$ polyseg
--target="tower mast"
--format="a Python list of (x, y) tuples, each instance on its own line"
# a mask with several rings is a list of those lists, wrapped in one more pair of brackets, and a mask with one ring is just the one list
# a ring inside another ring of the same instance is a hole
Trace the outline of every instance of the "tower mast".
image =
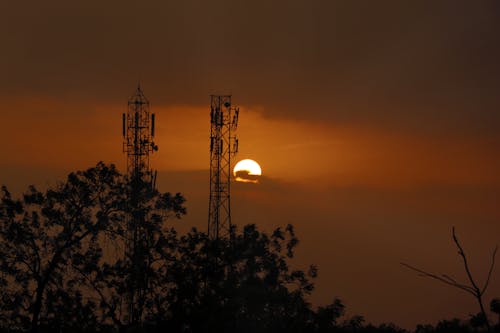
[(146, 218), (141, 208), (141, 195), (148, 189), (155, 188), (156, 174), (150, 167), (150, 154), (159, 149), (153, 142), (155, 127), (155, 115), (150, 112), (150, 104), (138, 85), (136, 92), (128, 101), (128, 111), (122, 115), (123, 150), (127, 155), (127, 174), (130, 184), (128, 206), (129, 215), (126, 226), (125, 245), (125, 257), (130, 263), (130, 284), (127, 297), (127, 314), (129, 323), (139, 323), (142, 319), (142, 312), (145, 296), (148, 286), (147, 276), (145, 272), (146, 264), (146, 237), (145, 228)]
[(216, 239), (230, 237), (231, 223), (230, 192), (230, 183), (232, 171), (231, 164), (231, 158), (236, 155), (238, 148), (238, 140), (234, 134), (237, 127), (239, 112), (239, 108), (231, 106), (231, 95), (211, 95), (211, 100), (210, 119), (211, 125), (210, 148), (210, 192), (208, 222), (208, 235), (210, 239)]

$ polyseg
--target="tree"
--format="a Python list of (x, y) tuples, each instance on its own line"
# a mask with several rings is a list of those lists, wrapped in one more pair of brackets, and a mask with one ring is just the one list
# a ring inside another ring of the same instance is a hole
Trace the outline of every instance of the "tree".
[(479, 312), (479, 313), (471, 315), (470, 316), (469, 322), (471, 327), (474, 329), (478, 329), (485, 326), (486, 324), (487, 319), (482, 312)]
[[(293, 269), (290, 264), (299, 242), (291, 225), (266, 234), (253, 225), (247, 225), (240, 231), (232, 229), (230, 238), (213, 240), (208, 238), (207, 234), (194, 229), (184, 235), (178, 235), (175, 229), (167, 226), (167, 220), (185, 215), (184, 198), (179, 194), (160, 193), (145, 182), (132, 183), (116, 171), (115, 167), (99, 163), (96, 167), (70, 174), (66, 181), (44, 192), (32, 187), (19, 199), (14, 199), (4, 186), (0, 199), (0, 319), (1, 329), (52, 332), (91, 332), (100, 331), (141, 332), (166, 330), (190, 332), (211, 331), (264, 332), (330, 332), (344, 329), (336, 322), (344, 313), (344, 305), (337, 298), (330, 304), (314, 310), (307, 299), (315, 287), (312, 281), (317, 275), (317, 269), (312, 264), (307, 270)], [(121, 245), (121, 254), (114, 255), (105, 249), (111, 241)], [(351, 319), (349, 329), (362, 330), (362, 317)], [(142, 288), (132, 301), (127, 297), (138, 286)], [(130, 198), (132, 186), (134, 190), (133, 205)], [(134, 250), (126, 248), (134, 240)]]
[(488, 287), (495, 263), (495, 258), (498, 247), (496, 246), (492, 253), (491, 262), (487, 277), (484, 283), (481, 287), (473, 277), (469, 266), (467, 257), (456, 235), (454, 226), (452, 229), (452, 237), (454, 242), (458, 249), (458, 254), (462, 259), (465, 271), (469, 281), (468, 284), (459, 282), (454, 278), (446, 274), (436, 274), (428, 272), (405, 263), (400, 263), (405, 267), (410, 269), (418, 273), (422, 276), (431, 278), (464, 291), (472, 295), (476, 300), (480, 309), (480, 315), (474, 317), (474, 323), (477, 324), (482, 321), (490, 332), (491, 329), (483, 302), (483, 296)]
[[(40, 192), (32, 185), (20, 200), (13, 199), (7, 188), (2, 187), (0, 207), (0, 268), (2, 275), (1, 282), (5, 287), (2, 297), (2, 310), (12, 328), (25, 329), (30, 328), (32, 332), (38, 332), (43, 311), (45, 323), (50, 317), (49, 311), (58, 311), (56, 302), (66, 302), (78, 294), (69, 292), (73, 283), (68, 274), (73, 262), (85, 258), (85, 254), (94, 252), (94, 256), (100, 257), (100, 249), (97, 236), (111, 225), (121, 223), (123, 219), (122, 209), (124, 184), (114, 166), (108, 166), (99, 162), (96, 167), (69, 174), (66, 181), (45, 192)], [(52, 300), (52, 306), (43, 306)]]
[(471, 330), (467, 324), (465, 323), (456, 318), (449, 320), (442, 320), (438, 322), (433, 332), (438, 333), (467, 333), (471, 332)]
[(498, 328), (500, 331), (500, 299), (496, 298), (495, 298), (491, 300), (490, 305), (490, 311), (498, 315)]
[[(162, 284), (167, 260), (171, 257), (170, 253), (176, 248), (177, 234), (173, 228), (167, 228), (167, 221), (172, 218), (179, 218), (187, 212), (184, 206), (185, 199), (179, 194), (162, 193), (151, 187), (150, 183), (135, 179), (134, 188), (134, 204), (132, 208), (127, 200), (124, 223), (111, 226), (107, 233), (116, 236), (124, 249), (121, 254), (116, 257), (110, 256), (91, 261), (92, 265), (87, 261), (74, 261), (72, 266), (79, 274), (78, 283), (89, 288), (91, 292), (99, 301), (99, 305), (104, 321), (109, 320), (116, 326), (122, 330), (135, 326), (143, 326), (145, 319), (155, 317), (157, 298), (165, 298), (165, 289)], [(140, 293), (133, 293), (138, 287), (142, 288)], [(127, 248), (127, 244), (134, 244), (133, 248)], [(131, 294), (137, 297), (131, 299)], [(130, 226), (135, 223), (140, 225)], [(121, 306), (125, 303), (126, 307)]]
[(178, 239), (165, 259), (163, 293), (158, 293), (155, 302), (157, 319), (165, 330), (194, 332), (207, 331), (248, 332), (300, 332), (307, 331), (316, 332), (321, 327), (333, 328), (337, 318), (343, 314), (343, 305), (339, 300), (317, 311), (313, 310), (305, 298), (315, 289), (311, 281), (318, 272), (313, 265), (306, 271), (292, 269), (288, 262), (293, 256), (298, 242), (292, 226), (288, 226), (284, 229), (279, 228), (270, 234), (259, 231), (255, 225), (247, 225), (239, 232), (233, 228), (231, 238), (214, 240), (208, 239), (207, 235), (194, 229)]

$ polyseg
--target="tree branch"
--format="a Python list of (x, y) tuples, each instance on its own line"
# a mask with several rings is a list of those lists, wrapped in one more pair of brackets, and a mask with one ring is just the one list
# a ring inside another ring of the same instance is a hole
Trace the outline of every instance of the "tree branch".
[(498, 248), (498, 246), (496, 246), (493, 252), (492, 256), (492, 260), (489, 271), (487, 277), (486, 281), (482, 290), (481, 291), (481, 296), (485, 292), (489, 284), (490, 279), (492, 274), (495, 262), (495, 258)]
[(485, 321), (484, 323), (489, 332), (491, 328), (489, 321), (484, 308), (482, 297), (489, 284), (495, 263), (495, 257), (498, 249), (498, 245), (494, 250), (492, 256), (492, 260), (484, 287), (480, 289), (473, 278), (467, 259), (467, 257), (455, 233), (455, 227), (452, 227), (452, 237), (454, 242), (458, 249), (458, 253), (462, 259), (464, 266), (470, 285), (466, 285), (459, 283), (453, 278), (445, 274), (441, 274), (441, 276), (431, 273), (422, 270), (404, 263), (400, 264), (416, 272), (425, 277), (429, 277), (463, 290), (473, 295), (477, 301)]
[(446, 279), (454, 283), (458, 283), (454, 278), (446, 274), (442, 274), (441, 276)]
[(71, 265), (73, 269), (75, 269), (87, 282), (98, 294), (102, 303), (107, 307), (109, 311), (108, 312), (113, 322), (119, 327), (123, 326), (122, 325), (121, 321), (117, 318), (116, 313), (116, 306), (110, 304), (106, 299), (105, 295), (97, 285), (98, 284), (94, 281), (84, 272), (78, 267), (74, 264), (72, 263)]
[(466, 271), (467, 275), (476, 295), (481, 295), (481, 291), (478, 287), (472, 276), (465, 253), (463, 250), (462, 246), (461, 246), (457, 237), (455, 233), (455, 227), (452, 227), (452, 233), (453, 239), (455, 243), (459, 250), (458, 252), (460, 256), (461, 256), (464, 263), (464, 267)]
[(448, 278), (444, 278), (435, 274), (424, 271), (420, 269), (407, 264), (401, 262), (400, 264), (405, 267), (414, 271), (417, 272), (424, 277), (427, 277), (432, 278), (446, 284), (463, 290), (475, 296), (476, 296), (475, 292), (476, 292), (472, 287), (468, 286), (458, 283), (453, 280), (449, 280)]

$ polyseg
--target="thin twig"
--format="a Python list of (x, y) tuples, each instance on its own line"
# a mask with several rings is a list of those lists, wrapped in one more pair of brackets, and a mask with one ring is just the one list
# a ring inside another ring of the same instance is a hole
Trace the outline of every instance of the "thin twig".
[(471, 273), (465, 252), (458, 239), (455, 232), (455, 226), (452, 229), (452, 234), (453, 240), (458, 249), (458, 253), (462, 259), (467, 276), (471, 285), (466, 285), (459, 283), (453, 278), (450, 276), (445, 274), (437, 275), (409, 265), (405, 263), (400, 264), (418, 273), (422, 276), (432, 278), (446, 284), (465, 291), (473, 295), (479, 304), (481, 312), (485, 319), (485, 324), (488, 330), (488, 332), (492, 330), (484, 308), (482, 297), (489, 284), (495, 263), (495, 259), (498, 248), (498, 246), (496, 246), (492, 254), (492, 259), (488, 274), (483, 288), (480, 290)]
[(482, 290), (481, 289), (481, 294), (484, 294), (489, 284), (490, 279), (491, 277), (495, 262), (495, 258), (498, 248), (498, 246), (496, 246), (493, 252), (492, 256), (492, 260), (487, 278), (484, 286)]
[(442, 278), (443, 277), (447, 279), (456, 284), (458, 284), (458, 283), (455, 279), (450, 276), (446, 274), (442, 274)]
[(466, 256), (464, 251), (456, 236), (455, 231), (455, 227), (452, 228), (452, 233), (453, 239), (455, 243), (459, 250), (459, 255), (461, 256), (464, 263), (464, 267), (466, 271), (468, 277), (474, 290), (474, 294), (477, 295), (481, 295), (481, 292), (473, 278), (472, 275), (471, 271), (470, 271)]
[(405, 263), (400, 263), (401, 265), (419, 273), (423, 276), (426, 277), (432, 278), (442, 282), (446, 284), (463, 290), (475, 296), (475, 291), (472, 287), (468, 286), (455, 282), (453, 282), (447, 279), (441, 277), (435, 274), (424, 271), (418, 268), (417, 268)]

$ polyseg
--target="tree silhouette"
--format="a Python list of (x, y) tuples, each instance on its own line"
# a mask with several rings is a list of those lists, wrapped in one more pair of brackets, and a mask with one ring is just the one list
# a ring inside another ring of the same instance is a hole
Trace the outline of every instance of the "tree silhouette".
[(471, 315), (470, 316), (469, 322), (471, 327), (476, 330), (480, 328), (485, 326), (486, 324), (487, 319), (482, 312), (479, 312), (479, 313)]
[(259, 231), (255, 225), (246, 225), (240, 233), (233, 229), (231, 239), (209, 240), (206, 235), (195, 230), (180, 238), (173, 254), (169, 257), (164, 284), (169, 289), (163, 303), (157, 303), (161, 309), (157, 313), (167, 313), (164, 323), (165, 327), (177, 331), (183, 330), (195, 332), (204, 331), (249, 332), (301, 332), (318, 328), (319, 319), (331, 326), (339, 316), (343, 314), (343, 304), (337, 300), (324, 311), (314, 312), (305, 298), (314, 289), (310, 279), (316, 276), (316, 268), (312, 265), (307, 272), (291, 269), (287, 261), (293, 257), (298, 241), (291, 226), (276, 229), (271, 235)]
[(452, 229), (452, 237), (454, 242), (458, 249), (458, 253), (462, 260), (469, 282), (469, 284), (459, 282), (454, 278), (446, 274), (436, 274), (428, 272), (405, 263), (400, 263), (405, 267), (410, 269), (418, 273), (422, 276), (431, 278), (464, 291), (472, 295), (476, 300), (480, 309), (480, 314), (473, 317), (473, 321), (475, 325), (479, 325), (482, 322), (487, 328), (489, 332), (491, 329), (483, 302), (483, 296), (488, 287), (495, 263), (495, 258), (498, 247), (496, 246), (492, 253), (492, 257), (490, 266), (487, 277), (482, 287), (479, 286), (479, 285), (473, 277), (468, 262), (467, 257), (456, 235), (454, 226)]
[(454, 319), (450, 320), (443, 320), (439, 321), (435, 328), (432, 332), (439, 333), (467, 333), (471, 332), (471, 330), (467, 325), (463, 323), (458, 319)]
[(2, 296), (2, 311), (7, 317), (12, 328), (26, 329), (30, 327), (32, 332), (38, 331), (43, 310), (46, 321), (50, 319), (50, 311), (57, 311), (57, 305), (44, 307), (47, 301), (67, 302), (67, 298), (72, 297), (71, 288), (72, 282), (67, 272), (71, 267), (73, 261), (85, 258), (87, 252), (99, 252), (97, 242), (99, 232), (106, 229), (109, 225), (123, 222), (118, 203), (122, 202), (123, 191), (118, 181), (119, 175), (114, 167), (100, 163), (94, 168), (70, 174), (65, 182), (43, 193), (32, 186), (21, 200), (15, 200), (4, 186), (2, 190), (0, 209), (0, 268), (3, 276), (4, 292)]
[[(70, 174), (65, 182), (42, 193), (33, 187), (18, 200), (13, 198), (6, 188), (2, 188), (0, 210), (0, 330), (43, 332), (148, 332), (152, 331), (203, 332), (219, 331), (226, 332), (402, 332), (395, 325), (363, 326), (363, 317), (357, 316), (339, 323), (346, 307), (337, 298), (330, 304), (314, 309), (307, 299), (314, 289), (313, 279), (317, 276), (317, 268), (312, 265), (305, 270), (293, 269), (290, 264), (299, 242), (291, 225), (276, 229), (270, 233), (259, 231), (256, 225), (247, 225), (240, 230), (232, 229), (230, 237), (214, 240), (195, 228), (181, 236), (167, 222), (186, 213), (185, 200), (180, 194), (159, 193), (146, 182), (132, 184), (113, 167), (99, 162), (96, 167)], [(135, 251), (123, 251), (123, 247), (132, 242), (130, 229), (141, 232)], [(130, 308), (127, 297), (138, 285), (143, 289)], [(117, 255), (107, 247), (113, 243), (123, 246)], [(130, 205), (130, 188), (135, 188), (134, 205)], [(141, 228), (131, 228), (130, 224), (139, 222)]]
[[(174, 229), (165, 227), (167, 220), (173, 218), (179, 218), (187, 212), (183, 205), (185, 199), (179, 194), (161, 193), (152, 187), (146, 181), (135, 185), (135, 189), (140, 191), (135, 194), (136, 201), (131, 211), (126, 203), (125, 223), (111, 226), (107, 233), (117, 237), (125, 246), (133, 241), (131, 237), (136, 236), (127, 232), (128, 224), (143, 221), (139, 228), (132, 229), (141, 231), (140, 241), (135, 241), (134, 252), (122, 251), (122, 255), (115, 258), (110, 257), (96, 258), (89, 266), (89, 261), (73, 262), (73, 268), (80, 274), (79, 283), (89, 288), (99, 301), (99, 306), (104, 318), (110, 320), (116, 326), (123, 329), (134, 326), (143, 326), (145, 318), (154, 316), (155, 310), (154, 302), (156, 297), (162, 297), (164, 293), (163, 282), (166, 262), (171, 256), (169, 252), (176, 247), (177, 235)], [(127, 294), (136, 289), (139, 284), (143, 291), (134, 301), (132, 314), (130, 303), (127, 308), (122, 306), (131, 300), (125, 299)], [(140, 219), (130, 218), (134, 216), (141, 215)]]
[(491, 311), (496, 314), (497, 314), (498, 318), (498, 322), (497, 326), (499, 331), (500, 329), (500, 299), (496, 298), (495, 298), (491, 300), (490, 305), (490, 311)]

